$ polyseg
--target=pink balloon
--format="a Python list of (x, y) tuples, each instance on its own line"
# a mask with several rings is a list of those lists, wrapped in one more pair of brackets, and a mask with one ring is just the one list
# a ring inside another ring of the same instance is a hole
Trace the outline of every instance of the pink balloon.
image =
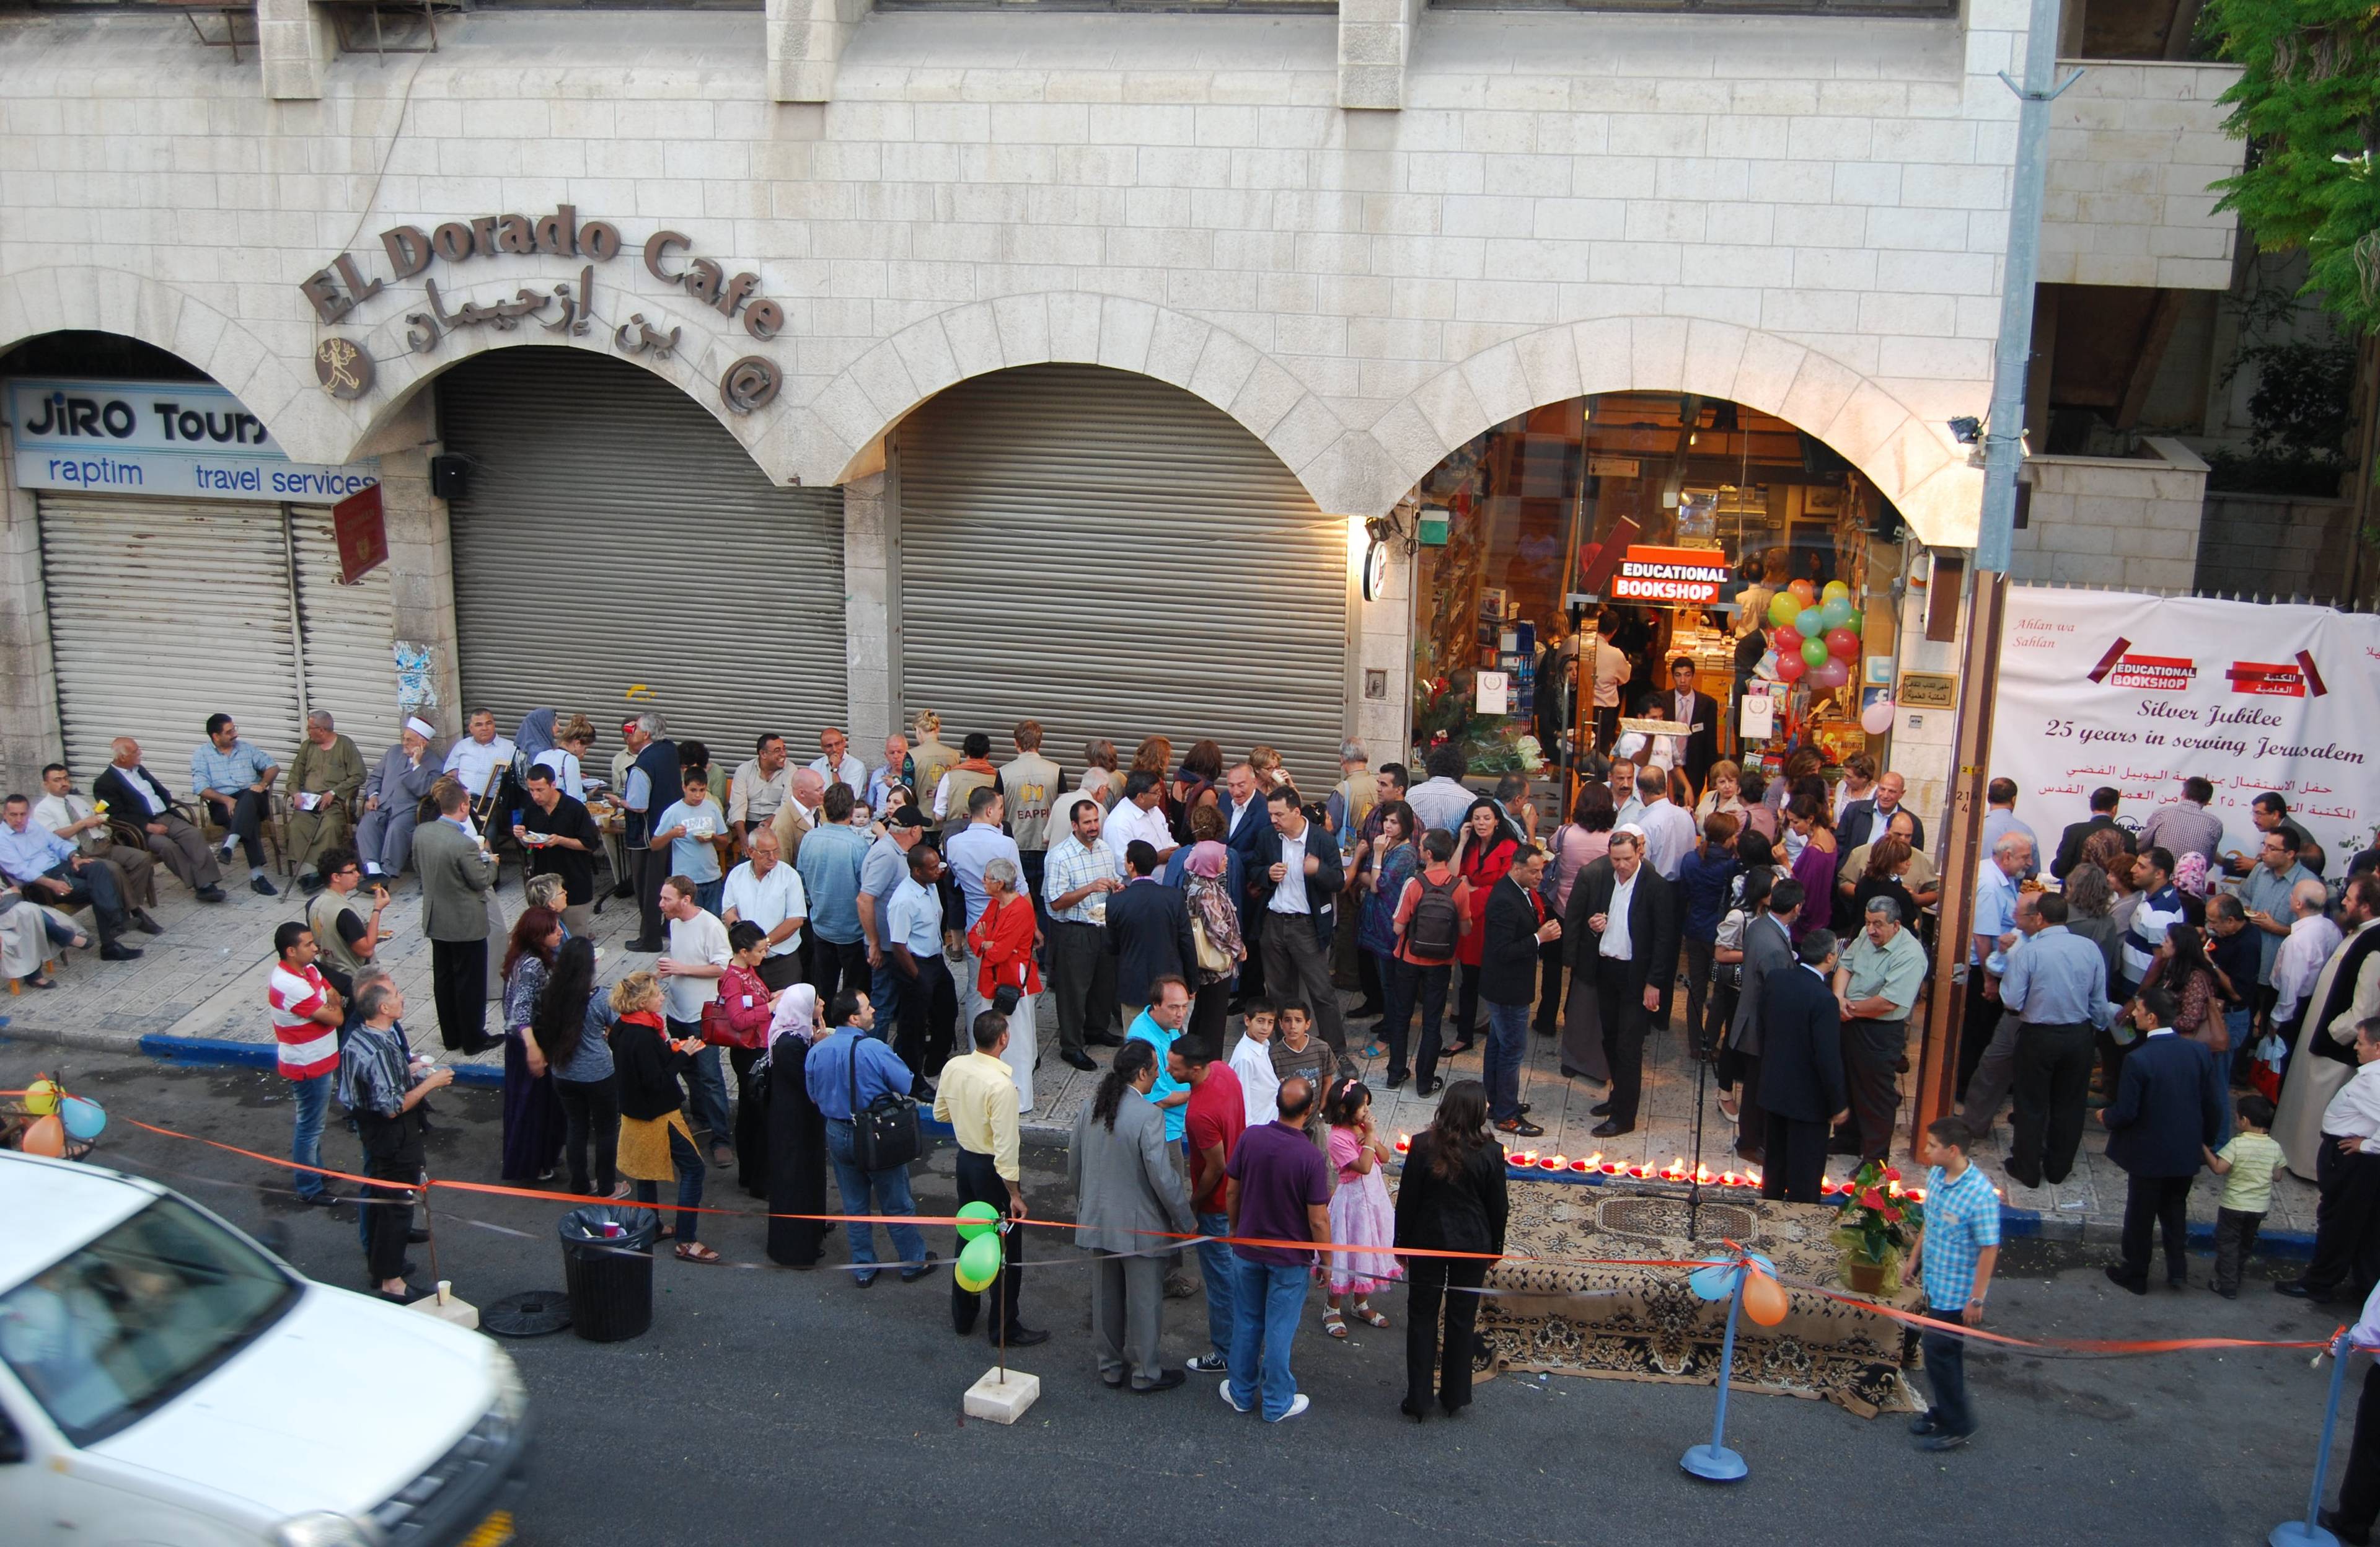
[(1800, 680), (1809, 669), (1802, 656), (1797, 653), (1786, 653), (1780, 652), (1777, 663), (1777, 673), (1780, 680), (1791, 683)]
[(1791, 625), (1778, 627), (1772, 633), (1772, 645), (1780, 657), (1786, 655), (1798, 655), (1805, 637), (1800, 630)]
[(1848, 628), (1840, 627), (1828, 631), (1826, 636), (1826, 644), (1830, 655), (1846, 663), (1856, 658), (1860, 648), (1860, 639)]
[(1839, 657), (1831, 657), (1811, 674), (1811, 681), (1817, 688), (1829, 690), (1842, 688), (1850, 681), (1850, 669), (1846, 663)]
[(1872, 735), (1883, 735), (1891, 730), (1894, 721), (1894, 704), (1888, 699), (1868, 704), (1862, 712), (1861, 722), (1864, 730)]

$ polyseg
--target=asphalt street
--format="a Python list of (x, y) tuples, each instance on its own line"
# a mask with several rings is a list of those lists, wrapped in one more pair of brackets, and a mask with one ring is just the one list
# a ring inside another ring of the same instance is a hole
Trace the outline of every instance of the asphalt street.
[[(1100, 1386), (1090, 1347), (1086, 1272), (1057, 1233), (1037, 1233), (1034, 1252), (1058, 1261), (1026, 1279), (1025, 1318), (1056, 1335), (1014, 1360), (1044, 1383), (1039, 1404), (1014, 1429), (963, 1419), (960, 1394), (992, 1360), (986, 1342), (950, 1332), (945, 1270), (907, 1286), (888, 1273), (864, 1291), (838, 1271), (791, 1272), (767, 1264), (759, 1219), (733, 1219), (705, 1229), (731, 1266), (656, 1261), (654, 1327), (628, 1344), (591, 1345), (568, 1333), (510, 1344), (531, 1391), (540, 1445), (522, 1528), (524, 1543), (716, 1543), (783, 1540), (979, 1542), (1029, 1531), (1048, 1541), (1573, 1542), (1592, 1540), (1970, 1542), (2248, 1543), (2303, 1507), (2328, 1374), (2298, 1351), (2201, 1352), (2133, 1358), (2043, 1357), (1978, 1346), (1968, 1360), (1983, 1431), (1963, 1452), (1921, 1456), (1894, 1416), (1864, 1420), (1819, 1402), (1737, 1395), (1728, 1437), (1752, 1467), (1747, 1481), (1719, 1489), (1682, 1476), (1677, 1456), (1709, 1432), (1710, 1389), (1506, 1375), (1484, 1384), (1465, 1419), (1417, 1426), (1401, 1417), (1402, 1296), (1382, 1301), (1396, 1326), (1332, 1344), (1310, 1316), (1295, 1355), (1311, 1411), (1278, 1428), (1231, 1413), (1204, 1377), (1169, 1394), (1134, 1397)], [(2201, 1287), (2135, 1299), (2105, 1282), (2099, 1249), (2016, 1244), (1993, 1298), (1994, 1326), (2021, 1336), (2320, 1338), (2341, 1316), (2273, 1296), (2260, 1280), (2229, 1303)], [(123, 1116), (270, 1153), (285, 1153), (289, 1111), (282, 1082), (268, 1073), (175, 1069), (145, 1060), (0, 1041), (0, 1088), (54, 1069)], [(173, 1185), (253, 1233), (315, 1278), (360, 1289), (364, 1276), (351, 1213), (298, 1207), (265, 1164), (116, 1123), (94, 1160)], [(475, 1303), (563, 1284), (553, 1224), (565, 1203), (447, 1195), (437, 1201), (440, 1271)], [(445, 1093), (430, 1149), (433, 1175), (493, 1181), (500, 1117), (493, 1093)], [(1037, 1213), (1064, 1214), (1062, 1155), (1029, 1153), (1026, 1194)], [(1169, 1361), (1203, 1346), (1203, 1301), (1168, 1304)], [(921, 1210), (951, 1210), (950, 1155), (937, 1151), (918, 1172)], [(707, 1203), (759, 1209), (714, 1170)], [(353, 1142), (334, 1115), (325, 1148), (333, 1164), (351, 1163)], [(949, 1261), (950, 1232), (930, 1230), (929, 1242)]]

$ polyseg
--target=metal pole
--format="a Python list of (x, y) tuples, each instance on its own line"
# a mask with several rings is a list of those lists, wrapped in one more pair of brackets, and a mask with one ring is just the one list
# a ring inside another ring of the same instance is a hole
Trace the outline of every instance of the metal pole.
[(2267, 1540), (2269, 1547), (2338, 1547), (2337, 1536), (2319, 1523), (2320, 1504), (2325, 1490), (2327, 1468), (2335, 1439), (2338, 1408), (2350, 1345), (2346, 1333), (2341, 1333), (2331, 1345), (2334, 1370), (2304, 1521), (2289, 1521), (2276, 1528)]
[(1748, 1468), (1741, 1455), (1724, 1446), (1724, 1431), (1737, 1322), (1751, 1269), (1748, 1261), (1738, 1261), (1723, 1342), (1721, 1368), (1718, 1373), (1718, 1394), (1712, 1438), (1708, 1444), (1691, 1446), (1682, 1458), (1682, 1469), (1706, 1480), (1722, 1482), (1739, 1480), (1748, 1473)]

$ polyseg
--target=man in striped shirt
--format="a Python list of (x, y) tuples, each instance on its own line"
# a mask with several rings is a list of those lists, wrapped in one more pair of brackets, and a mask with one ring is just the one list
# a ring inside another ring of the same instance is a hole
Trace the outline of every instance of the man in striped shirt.
[[(314, 964), (321, 949), (311, 930), (300, 920), (286, 920), (276, 929), (274, 939), (277, 959), (270, 976), (268, 997), (280, 1073), (294, 1083), (295, 1107), (292, 1161), (302, 1167), (321, 1166), (320, 1141), (339, 1059), (338, 1029), (345, 1015), (341, 999)], [(294, 1172), (293, 1190), (302, 1202), (328, 1207), (343, 1201), (313, 1169)]]

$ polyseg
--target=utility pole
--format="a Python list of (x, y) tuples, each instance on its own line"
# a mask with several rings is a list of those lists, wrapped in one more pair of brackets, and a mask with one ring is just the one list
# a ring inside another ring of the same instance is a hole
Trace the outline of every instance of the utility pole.
[(1975, 875), (1988, 858), (1979, 855), (2003, 614), (2006, 603), (2037, 280), (2050, 102), (2080, 76), (2055, 81), (2061, 0), (2031, 0), (2022, 83), (1999, 75), (2019, 99), (2018, 138), (2013, 169), (1993, 395), (1984, 433), (1985, 481), (1974, 562), (1971, 566), (1942, 880), (1941, 921), (1919, 1068), (1912, 1144), (1914, 1152), (1925, 1125), (1954, 1110), (1961, 1039), (1988, 1036), (1988, 1027), (1960, 1028), (1961, 987), (1955, 980), (1970, 951)]

